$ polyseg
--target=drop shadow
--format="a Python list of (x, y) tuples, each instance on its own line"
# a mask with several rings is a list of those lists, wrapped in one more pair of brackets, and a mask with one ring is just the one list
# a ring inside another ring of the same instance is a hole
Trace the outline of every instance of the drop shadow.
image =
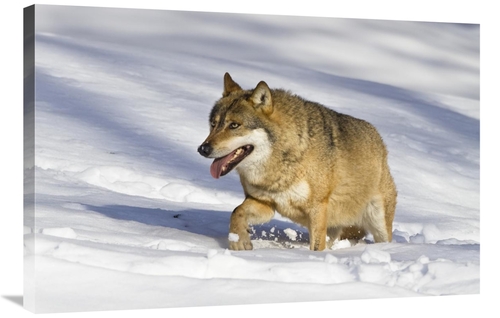
[(23, 307), (23, 296), (21, 295), (2, 295), (1, 297), (12, 302), (13, 303), (22, 307)]

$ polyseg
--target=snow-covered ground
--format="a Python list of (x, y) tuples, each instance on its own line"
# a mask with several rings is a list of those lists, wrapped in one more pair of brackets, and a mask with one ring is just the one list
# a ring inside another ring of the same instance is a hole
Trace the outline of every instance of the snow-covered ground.
[[(50, 312), (261, 303), (470, 294), (479, 294), (480, 278), (479, 153), (479, 28), (475, 25), (406, 22), (138, 10), (99, 9), (37, 6), (36, 15), (36, 55), (35, 166), (26, 165), (25, 182), (34, 183), (36, 202), (25, 202), (37, 212), (25, 218), (24, 260), (28, 267), (35, 264), (36, 280), (26, 279), (25, 305), (39, 312)], [(331, 251), (309, 252), (306, 230), (277, 215), (272, 222), (254, 227), (253, 251), (237, 252), (227, 250), (229, 213), (244, 199), (236, 172), (215, 181), (209, 174), (210, 161), (198, 155), (196, 149), (208, 133), (208, 112), (222, 91), (222, 76), (227, 70), (242, 87), (251, 88), (263, 79), (272, 87), (282, 87), (339, 111), (370, 121), (378, 128), (389, 149), (391, 169), (399, 191), (392, 243), (383, 244), (338, 242)], [(33, 285), (37, 303), (29, 293)]]

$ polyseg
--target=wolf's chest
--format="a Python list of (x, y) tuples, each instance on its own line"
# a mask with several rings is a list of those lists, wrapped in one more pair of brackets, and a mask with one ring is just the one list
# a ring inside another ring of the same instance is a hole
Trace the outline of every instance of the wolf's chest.
[(280, 191), (269, 191), (263, 188), (253, 186), (249, 184), (245, 187), (248, 194), (257, 199), (264, 201), (273, 203), (278, 211), (282, 214), (289, 214), (286, 212), (307, 202), (310, 194), (310, 187), (306, 181), (301, 181), (287, 188)]

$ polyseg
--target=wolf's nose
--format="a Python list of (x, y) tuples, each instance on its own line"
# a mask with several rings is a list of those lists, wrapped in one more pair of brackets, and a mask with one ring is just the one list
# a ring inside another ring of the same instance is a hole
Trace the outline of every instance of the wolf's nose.
[(209, 143), (205, 143), (200, 146), (199, 145), (198, 151), (201, 155), (205, 157), (209, 156), (213, 149), (212, 148)]

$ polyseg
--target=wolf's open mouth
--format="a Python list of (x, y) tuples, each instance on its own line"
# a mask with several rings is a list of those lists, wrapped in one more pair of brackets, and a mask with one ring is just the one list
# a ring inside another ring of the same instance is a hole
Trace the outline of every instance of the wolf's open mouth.
[(215, 159), (212, 164), (210, 168), (211, 175), (216, 179), (227, 174), (238, 164), (253, 151), (254, 147), (251, 145), (248, 145), (238, 148), (227, 155), (223, 157)]

